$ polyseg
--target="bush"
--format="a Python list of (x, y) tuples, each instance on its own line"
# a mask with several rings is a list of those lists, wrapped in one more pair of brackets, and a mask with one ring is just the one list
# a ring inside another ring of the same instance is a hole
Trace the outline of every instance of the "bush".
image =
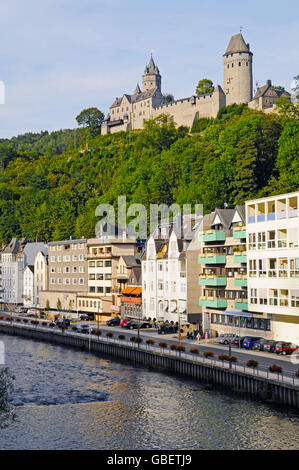
[(4, 319), (3, 318), (3, 316), (0, 316), (0, 320)]
[(23, 319), (24, 324), (25, 323), (28, 323), (28, 319)]
[(102, 331), (98, 329), (94, 329), (90, 332), (93, 334), (97, 336), (101, 336), (102, 332)]
[(125, 335), (121, 334), (118, 336), (118, 339), (123, 340), (125, 340)]
[(190, 351), (191, 353), (196, 355), (200, 353), (200, 350), (198, 348), (194, 347), (190, 349)]
[(171, 344), (170, 347), (171, 350), (177, 350), (178, 346), (179, 345), (173, 344)]
[(16, 322), (21, 322), (21, 320), (22, 319), (18, 318), (17, 317)]
[(229, 355), (222, 353), (219, 355), (218, 354), (218, 359), (222, 361), (228, 361), (229, 359)]
[(5, 320), (7, 321), (11, 321), (12, 319), (12, 317), (6, 317)]
[(88, 333), (88, 329), (84, 328), (82, 328), (81, 333), (86, 334)]
[(212, 357), (210, 358), (214, 357), (214, 352), (212, 351), (204, 351), (203, 353), (204, 357), (208, 358)]
[(295, 377), (299, 378), (299, 368), (295, 373)]
[(107, 332), (106, 335), (108, 338), (112, 338), (113, 337), (113, 333), (111, 332)]
[(136, 342), (137, 338), (135, 336), (131, 336), (133, 337), (130, 337), (130, 341), (132, 342)]
[(167, 343), (163, 342), (159, 342), (159, 346), (162, 348), (167, 348), (168, 344), (167, 346)]
[(55, 323), (52, 322), (48, 325), (51, 327), (55, 327)]
[(151, 345), (152, 345), (156, 342), (155, 341), (151, 339), (147, 339), (149, 340), (146, 340), (146, 344)]
[(177, 351), (182, 352), (184, 352), (186, 349), (186, 347), (182, 345), (177, 345)]
[(47, 326), (48, 323), (45, 321), (43, 321), (42, 324), (43, 326)]
[(140, 344), (141, 342), (142, 344), (143, 338), (139, 337), (138, 337), (136, 339), (136, 343)]
[(247, 367), (254, 368), (258, 367), (258, 361), (251, 359), (252, 360), (248, 360), (247, 365), (246, 363)]
[(36, 325), (40, 324), (39, 323), (39, 321), (35, 320), (31, 320), (31, 324)]
[(279, 373), (277, 374), (282, 373), (283, 368), (282, 367), (275, 364), (271, 365), (273, 366), (269, 366), (269, 370), (270, 372)]
[(78, 329), (76, 326), (72, 326), (72, 330), (75, 331), (79, 330)]
[(230, 356), (229, 360), (234, 363), (236, 363), (238, 360), (239, 359), (235, 356)]

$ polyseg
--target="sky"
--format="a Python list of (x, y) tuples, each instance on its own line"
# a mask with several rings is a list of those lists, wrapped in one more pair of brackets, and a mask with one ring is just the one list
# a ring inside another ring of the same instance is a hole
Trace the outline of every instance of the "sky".
[(297, 0), (252, 0), (248, 2), (232, 0), (207, 2), (199, 0), (63, 0), (3, 0), (0, 4), (0, 103), (5, 84), (5, 103), (0, 105), (0, 138), (7, 138), (27, 132), (50, 131), (77, 127), (75, 118), (84, 108), (97, 107), (106, 114), (115, 98), (134, 91), (138, 81), (142, 85), (142, 75), (151, 53), (159, 67), (162, 78), (162, 91), (172, 93), (176, 99), (189, 96), (195, 93), (196, 85), (201, 78), (209, 78), (216, 84), (222, 85), (223, 77), (222, 56), (232, 35), (239, 33), (241, 26), (245, 41), (249, 42), (253, 57), (254, 85), (257, 81), (261, 87), (270, 78), (274, 85), (281, 85), (290, 91), (293, 77), (299, 73), (299, 5)]

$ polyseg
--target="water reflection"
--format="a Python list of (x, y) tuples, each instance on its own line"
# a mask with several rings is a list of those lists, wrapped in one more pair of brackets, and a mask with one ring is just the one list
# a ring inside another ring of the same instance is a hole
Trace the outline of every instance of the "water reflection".
[(16, 377), (14, 390), (11, 397), (17, 411), (18, 422), (11, 423), (4, 433), (0, 431), (0, 448), (5, 449), (200, 449), (294, 449), (299, 445), (299, 425), (298, 416), (251, 401), (235, 398), (219, 392), (209, 390), (194, 381), (185, 381), (177, 378), (105, 359), (80, 351), (2, 335), (1, 339), (5, 341), (8, 364)]

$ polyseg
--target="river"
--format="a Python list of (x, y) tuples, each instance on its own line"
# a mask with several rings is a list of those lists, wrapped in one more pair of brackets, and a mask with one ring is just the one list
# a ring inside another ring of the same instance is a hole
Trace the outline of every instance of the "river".
[(82, 351), (0, 334), (0, 339), (5, 343), (6, 363), (15, 377), (11, 401), (15, 409), (16, 418), (0, 431), (0, 449), (139, 449), (165, 450), (170, 449), (187, 450), (200, 449), (299, 449), (299, 417), (293, 411), (287, 411), (211, 389), (192, 380), (187, 380), (118, 362)]

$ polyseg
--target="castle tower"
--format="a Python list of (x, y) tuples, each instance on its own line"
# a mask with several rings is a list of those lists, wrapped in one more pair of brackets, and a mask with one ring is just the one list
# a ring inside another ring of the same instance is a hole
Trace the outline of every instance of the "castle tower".
[(151, 55), (151, 57), (149, 63), (146, 67), (142, 78), (143, 92), (146, 91), (150, 90), (157, 87), (160, 91), (161, 93), (161, 76), (158, 68), (155, 64), (153, 59)]
[(247, 103), (251, 101), (253, 96), (252, 60), (253, 54), (250, 50), (249, 44), (246, 44), (241, 33), (239, 33), (231, 38), (225, 54), (223, 55), (224, 75), (223, 89), (226, 96), (226, 105), (243, 103)]

